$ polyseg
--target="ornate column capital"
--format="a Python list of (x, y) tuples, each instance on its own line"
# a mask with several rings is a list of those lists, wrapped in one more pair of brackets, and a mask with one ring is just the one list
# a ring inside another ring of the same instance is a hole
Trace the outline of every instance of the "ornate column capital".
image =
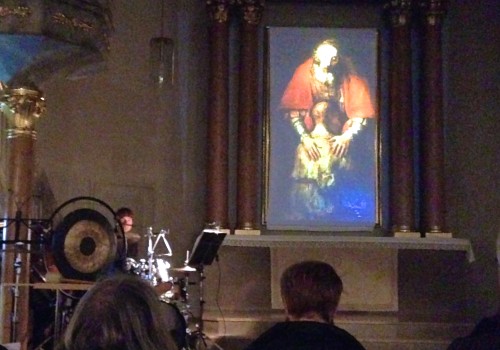
[(246, 23), (254, 25), (258, 25), (261, 21), (264, 8), (265, 0), (236, 0), (237, 4), (239, 5), (242, 10), (243, 19)]
[(412, 5), (412, 0), (390, 0), (385, 6), (389, 13), (390, 24), (394, 27), (409, 25), (411, 18), (412, 9), (413, 3)]
[(36, 140), (36, 132), (35, 127), (37, 119), (46, 111), (45, 102), (42, 92), (33, 88), (18, 88), (10, 89), (0, 82), (0, 107), (1, 113), (5, 114), (7, 122), (7, 138), (14, 138), (21, 135), (28, 135)]
[(442, 20), (446, 12), (448, 1), (446, 0), (420, 0), (419, 4), (422, 12), (425, 17), (426, 24), (433, 26), (437, 25), (442, 23)]
[(234, 2), (234, 0), (206, 0), (206, 4), (208, 15), (212, 22), (219, 23), (224, 23), (229, 21), (229, 11), (230, 7)]

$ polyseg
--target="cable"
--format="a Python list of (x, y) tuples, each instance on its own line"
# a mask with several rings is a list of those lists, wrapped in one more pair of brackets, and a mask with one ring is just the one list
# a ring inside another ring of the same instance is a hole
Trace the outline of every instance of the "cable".
[(225, 337), (226, 335), (226, 321), (219, 302), (219, 298), (221, 287), (221, 268), (218, 253), (215, 257), (217, 263), (218, 273), (218, 280), (216, 293), (216, 297), (215, 299), (217, 308), (221, 316), (223, 324), (223, 332), (222, 336)]

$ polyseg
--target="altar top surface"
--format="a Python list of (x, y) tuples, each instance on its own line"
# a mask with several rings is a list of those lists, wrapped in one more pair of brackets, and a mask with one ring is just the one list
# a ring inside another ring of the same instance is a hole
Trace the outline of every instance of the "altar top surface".
[(377, 249), (390, 249), (403, 250), (407, 249), (418, 250), (435, 250), (462, 251), (466, 253), (469, 262), (473, 262), (475, 258), (470, 240), (458, 238), (415, 238), (393, 237), (353, 236), (303, 235), (227, 235), (222, 244), (226, 246), (255, 247), (284, 248), (302, 247), (319, 248), (333, 247), (338, 248)]

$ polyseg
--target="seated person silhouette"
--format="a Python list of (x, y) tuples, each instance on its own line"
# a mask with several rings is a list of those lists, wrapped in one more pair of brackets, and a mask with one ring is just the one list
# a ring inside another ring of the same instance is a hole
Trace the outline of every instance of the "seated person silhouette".
[(288, 267), (282, 274), (280, 284), (282, 298), (287, 318), (285, 322), (279, 322), (261, 335), (246, 348), (246, 350), (269, 350), (273, 349), (292, 350), (362, 350), (366, 349), (352, 335), (334, 324), (334, 315), (338, 306), (343, 288), (343, 283), (333, 267), (325, 262), (315, 261), (303, 261)]
[[(464, 337), (460, 337), (453, 340), (453, 342), (449, 345), (448, 350), (496, 350), (500, 349), (500, 304), (495, 315), (485, 317), (479, 321), (470, 334)], [(498, 272), (498, 287), (500, 290), (500, 234), (498, 235), (496, 246), (497, 244), (497, 258), (496, 256)]]
[(143, 280), (136, 276), (118, 274), (98, 281), (82, 298), (77, 305), (74, 313), (56, 349), (61, 350), (95, 350), (110, 349), (133, 350), (177, 350), (178, 348), (172, 336), (168, 322), (160, 307), (160, 302), (153, 288)]

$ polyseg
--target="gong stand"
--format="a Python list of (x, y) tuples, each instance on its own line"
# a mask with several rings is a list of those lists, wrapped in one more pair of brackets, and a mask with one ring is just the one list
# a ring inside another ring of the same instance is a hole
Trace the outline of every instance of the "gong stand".
[[(104, 202), (94, 197), (76, 197), (64, 203), (58, 207), (49, 219), (23, 218), (21, 210), (16, 211), (14, 218), (6, 218), (0, 219), (0, 228), (5, 230), (9, 229), (6, 240), (0, 240), (0, 246), (3, 252), (8, 252), (3, 263), (12, 273), (7, 281), (7, 285), (12, 287), (12, 300), (5, 309), (5, 318), (10, 326), (4, 336), (4, 340), (8, 340), (5, 336), (10, 335), (10, 342), (16, 342), (20, 332), (23, 332), (22, 295), (20, 287), (32, 285), (22, 283), (22, 277), (29, 274), (31, 269), (36, 273), (40, 274), (33, 264), (22, 255), (32, 253), (34, 245), (44, 253), (45, 246), (49, 245), (54, 254), (55, 265), (64, 278), (92, 281), (113, 264), (117, 251), (117, 238), (123, 240), (122, 250), (126, 251), (127, 247), (122, 227), (118, 230), (114, 230), (107, 217), (95, 210), (88, 208), (82, 208), (72, 211), (64, 217), (62, 221), (54, 225), (56, 215), (64, 208), (79, 201), (93, 202), (94, 208), (97, 204), (105, 208), (111, 218), (116, 219), (116, 214), (111, 207)], [(58, 338), (58, 310), (61, 290), (57, 289), (56, 294), (56, 310), (54, 338)], [(27, 227), (28, 235), (23, 233)], [(6, 248), (7, 244), (14, 248)]]
[[(43, 245), (48, 244), (44, 234), (48, 232), (44, 226), (50, 221), (47, 220), (31, 218), (23, 218), (21, 210), (17, 210), (15, 218), (4, 218), (0, 219), (3, 224), (1, 228), (5, 229), (14, 224), (14, 240), (0, 240), (0, 245), (4, 252), (3, 245), (14, 245), (15, 258), (13, 263), (15, 279), (12, 288), (12, 296), (11, 327), (10, 338), (11, 342), (15, 342), (17, 339), (17, 328), (19, 320), (18, 315), (20, 291), (20, 279), (23, 270), (23, 266), (21, 254), (25, 252), (31, 252), (31, 244), (39, 244)], [(43, 232), (40, 239), (27, 239), (21, 240), (20, 237), (21, 226), (25, 226), (30, 231), (37, 227), (42, 228)], [(25, 245), (27, 245), (27, 249), (25, 249)]]

